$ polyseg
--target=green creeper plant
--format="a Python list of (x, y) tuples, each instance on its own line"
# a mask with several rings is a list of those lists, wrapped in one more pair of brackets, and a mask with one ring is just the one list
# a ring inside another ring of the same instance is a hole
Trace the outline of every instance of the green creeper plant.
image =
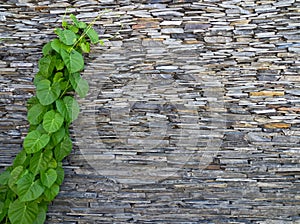
[(69, 125), (78, 117), (79, 111), (79, 106), (77, 102), (74, 98), (74, 92), (78, 94), (81, 98), (85, 97), (89, 89), (88, 82), (81, 77), (80, 73), (84, 68), (84, 61), (83, 54), (89, 53), (91, 44), (96, 44), (101, 43), (97, 33), (92, 27), (93, 23), (100, 17), (100, 15), (89, 25), (84, 22), (80, 21), (72, 14), (70, 16), (71, 22), (68, 22), (63, 19), (62, 28), (58, 28), (53, 31), (57, 34), (57, 38), (45, 44), (42, 50), (43, 55), (38, 64), (39, 71), (36, 74), (33, 82), (36, 87), (36, 95), (29, 99), (27, 104), (28, 110), (29, 131), (23, 142), (23, 148), (13, 161), (13, 165), (0, 174), (0, 224), (41, 224), (45, 222), (48, 204), (55, 198), (58, 193), (64, 178), (64, 171), (62, 165), (62, 160), (72, 151), (72, 142), (69, 133)]

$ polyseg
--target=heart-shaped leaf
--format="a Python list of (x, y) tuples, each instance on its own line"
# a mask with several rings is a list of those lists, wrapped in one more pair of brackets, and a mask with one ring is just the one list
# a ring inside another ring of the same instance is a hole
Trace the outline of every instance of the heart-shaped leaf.
[(62, 99), (64, 100), (57, 100), (56, 103), (57, 110), (62, 114), (67, 122), (70, 123), (76, 119), (77, 119), (80, 110), (77, 102), (74, 98), (70, 96), (67, 96)]
[(54, 39), (51, 43), (52, 50), (53, 48), (57, 53), (61, 54), (61, 49), (63, 49), (67, 51), (68, 51), (73, 47), (71, 46), (66, 45), (63, 43), (58, 39)]
[(35, 220), (34, 220), (33, 224), (43, 224), (45, 222), (46, 218), (47, 205), (45, 206), (41, 206), (41, 204), (39, 204), (39, 210)]
[(56, 183), (60, 185), (63, 183), (64, 177), (64, 169), (63, 169), (61, 164), (59, 165), (58, 166), (56, 170), (57, 174), (57, 178)]
[(56, 160), (60, 162), (61, 161), (68, 155), (69, 155), (72, 150), (72, 143), (71, 139), (67, 136), (65, 136), (62, 142), (57, 146), (56, 147), (54, 151), (54, 155), (56, 159)]
[(59, 28), (55, 30), (57, 31), (56, 32), (59, 37), (60, 41), (67, 45), (73, 45), (76, 41), (77, 39), (76, 35), (73, 31), (69, 30), (62, 30)]
[(55, 65), (55, 57), (53, 57), (49, 55), (48, 55), (44, 57), (39, 60), (38, 65), (39, 69), (39, 73), (46, 78), (48, 78), (52, 73), (54, 69)]
[(53, 103), (59, 96), (61, 91), (59, 83), (54, 82), (51, 86), (51, 82), (48, 80), (45, 79), (38, 82), (37, 85), (36, 91), (37, 97), (42, 105), (49, 105)]
[(41, 175), (41, 181), (44, 186), (49, 188), (53, 185), (57, 178), (57, 174), (55, 170), (54, 169), (50, 169), (45, 172), (42, 172)]
[(43, 126), (46, 131), (50, 133), (52, 133), (58, 131), (62, 125), (64, 121), (64, 120), (63, 116), (59, 113), (53, 110), (51, 110), (46, 113), (43, 118)]
[(25, 138), (24, 141), (24, 148), (27, 153), (35, 153), (39, 151), (47, 145), (50, 139), (50, 137), (46, 134), (42, 134), (38, 131), (36, 130), (29, 133), (28, 134)]
[(33, 181), (35, 180), (35, 176), (31, 173), (25, 174), (22, 178), (17, 181), (17, 191), (20, 201), (23, 202), (32, 201), (36, 199), (40, 196), (41, 196), (44, 191), (44, 189), (41, 185), (40, 180)]
[(5, 185), (7, 184), (10, 177), (10, 172), (9, 171), (5, 171), (1, 173), (0, 176), (0, 186)]
[(77, 94), (82, 98), (84, 98), (87, 94), (89, 90), (89, 86), (87, 81), (81, 77), (79, 73), (72, 73), (74, 74), (70, 74), (69, 79), (71, 83), (72, 86)]
[(74, 73), (83, 70), (84, 66), (84, 62), (83, 57), (79, 52), (73, 49), (72, 48), (71, 52), (67, 52), (67, 51), (63, 49), (62, 48), (60, 53), (65, 64), (69, 72), (70, 73)]
[[(25, 150), (22, 150), (16, 157), (14, 160), (13, 165), (13, 167), (15, 167), (19, 166), (24, 165), (25, 161), (29, 159), (29, 156), (28, 158)], [(1, 184), (1, 180), (0, 182)]]
[(12, 224), (29, 224), (34, 222), (38, 213), (38, 206), (37, 202), (32, 202), (28, 203), (22, 202), (18, 199), (11, 203), (9, 207), (8, 214), (9, 219)]
[(54, 184), (50, 187), (52, 188), (46, 188), (44, 192), (44, 194), (47, 200), (50, 201), (51, 201), (58, 195), (59, 191), (59, 186), (58, 184)]
[(27, 116), (29, 123), (33, 125), (37, 125), (41, 123), (43, 119), (44, 114), (47, 112), (48, 107), (44, 106), (39, 103), (34, 105), (29, 109)]
[(30, 165), (29, 170), (35, 175), (39, 174), (41, 172), (47, 171), (49, 163), (53, 157), (52, 152), (51, 150), (44, 150), (46, 151), (35, 153), (33, 156), (30, 161)]
[(25, 171), (24, 172), (23, 166), (19, 166), (15, 168), (11, 171), (9, 181), (8, 179), (8, 184), (9, 188), (13, 190), (15, 192), (17, 191), (16, 186), (17, 185), (15, 185), (18, 179), (23, 175)]

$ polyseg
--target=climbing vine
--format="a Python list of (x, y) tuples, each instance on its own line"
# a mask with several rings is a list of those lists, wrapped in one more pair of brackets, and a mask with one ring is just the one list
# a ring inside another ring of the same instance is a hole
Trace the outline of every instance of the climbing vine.
[(39, 69), (33, 81), (36, 88), (36, 95), (29, 99), (27, 104), (28, 110), (27, 118), (30, 125), (28, 133), (23, 142), (23, 148), (13, 161), (13, 165), (0, 174), (0, 223), (23, 224), (41, 224), (45, 222), (47, 209), (48, 205), (57, 195), (64, 178), (64, 171), (62, 165), (62, 160), (72, 151), (72, 142), (69, 133), (69, 125), (78, 117), (79, 111), (79, 106), (74, 97), (76, 92), (82, 99), (86, 95), (89, 89), (87, 81), (82, 78), (80, 73), (84, 68), (84, 60), (83, 55), (90, 52), (90, 48), (91, 44), (101, 43), (97, 33), (92, 27), (93, 23), (100, 15), (90, 24), (80, 21), (72, 14), (70, 16), (70, 23), (63, 19), (62, 28), (55, 29), (57, 38), (44, 45), (42, 51), (43, 55), (38, 64)]

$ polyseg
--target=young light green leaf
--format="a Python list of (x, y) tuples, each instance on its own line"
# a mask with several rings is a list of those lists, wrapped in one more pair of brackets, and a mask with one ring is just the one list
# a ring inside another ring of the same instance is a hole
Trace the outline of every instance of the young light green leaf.
[(51, 201), (58, 195), (59, 191), (59, 186), (58, 184), (54, 184), (50, 187), (52, 188), (46, 188), (44, 192), (44, 194), (46, 198), (46, 200)]
[(99, 42), (99, 38), (98, 34), (93, 28), (89, 27), (90, 28), (87, 28), (85, 32), (86, 32), (87, 35), (90, 39), (93, 44), (97, 44)]
[(56, 59), (56, 63), (55, 66), (57, 71), (62, 70), (64, 68), (64, 64), (63, 60), (60, 59)]
[(57, 100), (56, 103), (57, 110), (62, 114), (67, 122), (70, 123), (76, 119), (78, 119), (77, 118), (79, 114), (79, 106), (77, 102), (74, 98), (70, 96), (67, 96), (62, 99), (64, 100)]
[(59, 37), (60, 41), (64, 43), (65, 45), (69, 45), (69, 46), (74, 44), (75, 43), (77, 39), (76, 35), (73, 31), (69, 30), (63, 30), (59, 28), (55, 30), (56, 33)]
[(60, 53), (65, 64), (69, 72), (70, 73), (74, 73), (83, 70), (84, 66), (84, 62), (83, 57), (79, 52), (73, 49), (72, 48), (71, 52), (67, 52), (66, 50), (62, 49), (61, 48), (61, 53)]
[(59, 96), (61, 91), (59, 83), (54, 82), (51, 86), (51, 82), (48, 80), (42, 80), (37, 83), (37, 92), (36, 90), (37, 97), (42, 105), (44, 105), (44, 106), (52, 104)]
[(67, 136), (65, 136), (63, 140), (59, 145), (55, 147), (54, 154), (55, 157), (58, 162), (62, 161), (65, 157), (71, 153), (72, 149), (72, 143), (71, 139)]
[(32, 173), (28, 173), (25, 175), (17, 181), (17, 193), (21, 202), (33, 201), (34, 200), (41, 196), (44, 191), (44, 189), (41, 185), (40, 180), (36, 180), (35, 182), (35, 177)]
[(82, 98), (84, 98), (87, 94), (89, 90), (89, 86), (87, 81), (81, 77), (79, 73), (72, 73), (74, 74), (70, 74), (69, 79), (71, 83), (72, 86), (77, 94)]
[(30, 108), (27, 115), (27, 118), (30, 124), (35, 125), (37, 125), (41, 123), (43, 119), (44, 114), (47, 112), (48, 107), (44, 106), (39, 103), (35, 105)]
[(43, 118), (43, 126), (45, 130), (49, 133), (52, 133), (58, 131), (62, 125), (64, 121), (64, 120), (63, 116), (59, 113), (53, 110), (51, 110), (46, 113)]
[(54, 169), (58, 168), (57, 167), (57, 162), (55, 158), (52, 158), (48, 164), (48, 167)]
[(90, 44), (87, 42), (83, 42), (80, 44), (81, 50), (85, 53), (89, 53), (90, 51)]
[(78, 21), (76, 17), (72, 14), (71, 13), (70, 17), (72, 20), (75, 26), (76, 26), (81, 29), (87, 28), (85, 27), (87, 26), (85, 22)]
[(41, 172), (41, 181), (44, 186), (48, 188), (50, 188), (55, 182), (57, 178), (57, 174), (55, 170), (54, 169), (50, 169), (45, 172)]
[(8, 216), (11, 223), (12, 224), (28, 224), (33, 223), (37, 216), (38, 212), (38, 206), (37, 202), (33, 202), (25, 203), (27, 202), (22, 202), (18, 199), (9, 205)]
[(35, 153), (39, 151), (47, 145), (50, 139), (50, 137), (46, 134), (42, 134), (38, 131), (36, 130), (29, 133), (28, 134), (25, 138), (24, 141), (24, 148), (27, 153)]
[(35, 153), (33, 156), (30, 161), (30, 165), (29, 170), (35, 175), (39, 174), (41, 172), (47, 171), (49, 163), (51, 160), (53, 155), (51, 150), (44, 150), (46, 151)]

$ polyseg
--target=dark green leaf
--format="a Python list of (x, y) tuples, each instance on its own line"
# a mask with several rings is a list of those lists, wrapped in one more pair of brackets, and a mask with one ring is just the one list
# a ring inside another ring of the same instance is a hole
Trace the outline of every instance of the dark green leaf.
[(79, 114), (79, 106), (77, 102), (74, 98), (70, 96), (67, 96), (62, 99), (64, 100), (57, 100), (56, 103), (57, 110), (62, 114), (67, 122), (70, 123), (76, 119), (78, 119), (77, 118)]
[(70, 53), (63, 49), (61, 49), (61, 55), (64, 62), (69, 72), (70, 73), (74, 73), (83, 70), (84, 66), (84, 62), (83, 57), (80, 53), (73, 49), (72, 49)]
[(37, 125), (41, 123), (43, 119), (43, 117), (46, 112), (48, 108), (49, 107), (44, 106), (39, 103), (37, 104), (36, 104), (29, 109), (27, 116), (29, 123), (33, 125)]
[(21, 202), (18, 198), (17, 200), (10, 204), (8, 212), (9, 219), (11, 223), (12, 224), (29, 224), (33, 223), (37, 216), (38, 212), (38, 204), (35, 202), (25, 203), (27, 202)]
[(55, 182), (57, 178), (57, 174), (55, 170), (54, 169), (50, 169), (45, 172), (41, 172), (41, 181), (44, 186), (48, 188), (50, 188)]
[(46, 208), (45, 208), (39, 204), (39, 210), (36, 218), (33, 223), (34, 224), (44, 224), (44, 223), (46, 219)]
[(58, 184), (54, 184), (50, 187), (52, 188), (46, 188), (44, 192), (44, 194), (46, 198), (46, 200), (51, 201), (58, 195), (59, 191), (59, 186)]
[(45, 134), (42, 134), (38, 131), (36, 130), (29, 133), (28, 134), (25, 138), (24, 141), (24, 149), (25, 149), (27, 153), (35, 153), (39, 151), (46, 146), (50, 139), (50, 137), (49, 136)]
[(0, 176), (0, 187), (2, 185), (6, 185), (7, 184), (10, 177), (10, 172), (9, 171), (5, 171), (1, 173)]
[(61, 127), (64, 121), (64, 120), (63, 116), (59, 113), (53, 110), (51, 110), (46, 113), (43, 118), (43, 126), (46, 131), (50, 133), (52, 133), (58, 131)]
[(36, 199), (41, 196), (44, 191), (44, 189), (41, 185), (40, 180), (33, 181), (35, 180), (35, 176), (31, 173), (29, 173), (25, 175), (17, 181), (17, 191), (20, 201), (23, 202), (32, 201)]
[(64, 169), (63, 169), (61, 164), (59, 164), (56, 170), (57, 174), (57, 178), (56, 182), (59, 186), (60, 185), (63, 183), (64, 177)]
[(63, 138), (66, 134), (65, 129), (64, 127), (61, 127), (58, 131), (52, 134), (51, 139), (53, 145), (55, 146), (61, 142)]
[(65, 136), (63, 140), (59, 145), (55, 147), (54, 154), (56, 160), (60, 162), (61, 161), (67, 156), (71, 153), (72, 149), (72, 143), (71, 139), (67, 136)]
[(37, 91), (36, 93), (39, 100), (42, 105), (49, 105), (55, 101), (59, 96), (61, 91), (59, 83), (53, 83), (51, 87), (51, 82), (48, 80), (41, 80), (37, 85)]
[(72, 86), (77, 94), (82, 98), (84, 98), (87, 94), (89, 90), (89, 86), (87, 81), (81, 78), (80, 74), (78, 73), (72, 73), (74, 74), (70, 74), (69, 78)]

